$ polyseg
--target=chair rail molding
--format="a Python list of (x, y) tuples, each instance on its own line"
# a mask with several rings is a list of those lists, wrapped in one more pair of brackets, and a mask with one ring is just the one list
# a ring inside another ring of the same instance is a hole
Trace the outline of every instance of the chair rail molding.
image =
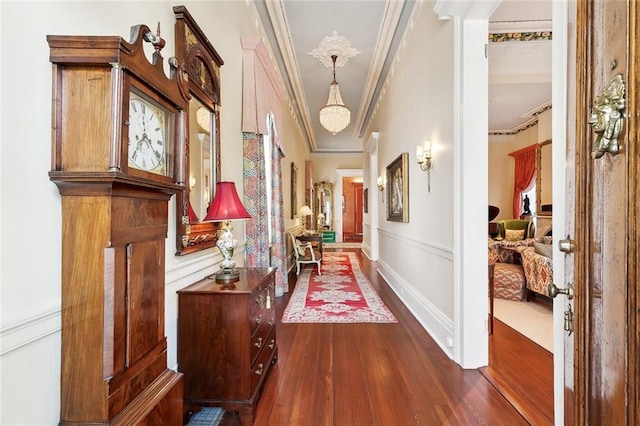
[(31, 344), (48, 336), (61, 332), (61, 305), (43, 307), (11, 322), (8, 326), (3, 326), (0, 330), (0, 356), (3, 356), (11, 352)]

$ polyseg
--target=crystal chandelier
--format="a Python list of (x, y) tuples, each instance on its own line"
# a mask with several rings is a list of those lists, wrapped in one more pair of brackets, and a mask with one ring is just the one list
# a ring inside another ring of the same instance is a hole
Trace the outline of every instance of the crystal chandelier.
[(331, 83), (328, 101), (326, 105), (320, 109), (319, 114), (320, 123), (323, 127), (334, 135), (343, 130), (350, 124), (350, 110), (343, 102), (339, 90), (338, 84), (335, 77), (335, 66), (337, 58), (337, 54), (331, 56), (333, 63), (333, 82)]

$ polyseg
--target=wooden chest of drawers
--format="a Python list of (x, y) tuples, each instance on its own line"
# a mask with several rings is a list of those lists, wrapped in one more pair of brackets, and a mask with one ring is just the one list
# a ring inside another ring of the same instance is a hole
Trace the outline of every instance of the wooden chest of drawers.
[(264, 382), (277, 358), (275, 306), (275, 268), (238, 268), (241, 279), (230, 285), (216, 283), (214, 279), (205, 279), (178, 291), (178, 370), (184, 374), (184, 405), (186, 413), (204, 406), (217, 406), (239, 413), (242, 424), (251, 425)]

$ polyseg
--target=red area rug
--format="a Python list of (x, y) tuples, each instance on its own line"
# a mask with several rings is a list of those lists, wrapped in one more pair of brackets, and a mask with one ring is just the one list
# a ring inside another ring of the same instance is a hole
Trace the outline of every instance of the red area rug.
[(398, 321), (381, 300), (361, 270), (356, 255), (352, 253), (330, 253), (324, 252), (321, 270), (322, 275), (318, 276), (315, 268), (305, 268), (299, 277), (296, 286), (283, 315), (282, 323), (394, 323)]

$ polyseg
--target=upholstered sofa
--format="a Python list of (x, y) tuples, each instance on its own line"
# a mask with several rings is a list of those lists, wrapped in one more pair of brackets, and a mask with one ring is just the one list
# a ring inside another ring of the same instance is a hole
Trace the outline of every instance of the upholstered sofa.
[(546, 296), (546, 288), (552, 279), (552, 263), (551, 259), (538, 253), (535, 246), (546, 246), (551, 244), (552, 237), (540, 237), (538, 238), (529, 238), (517, 241), (497, 240), (488, 239), (489, 257), (489, 262), (495, 264), (493, 281), (494, 285), (494, 297), (515, 301), (519, 301), (527, 298), (527, 289)]

